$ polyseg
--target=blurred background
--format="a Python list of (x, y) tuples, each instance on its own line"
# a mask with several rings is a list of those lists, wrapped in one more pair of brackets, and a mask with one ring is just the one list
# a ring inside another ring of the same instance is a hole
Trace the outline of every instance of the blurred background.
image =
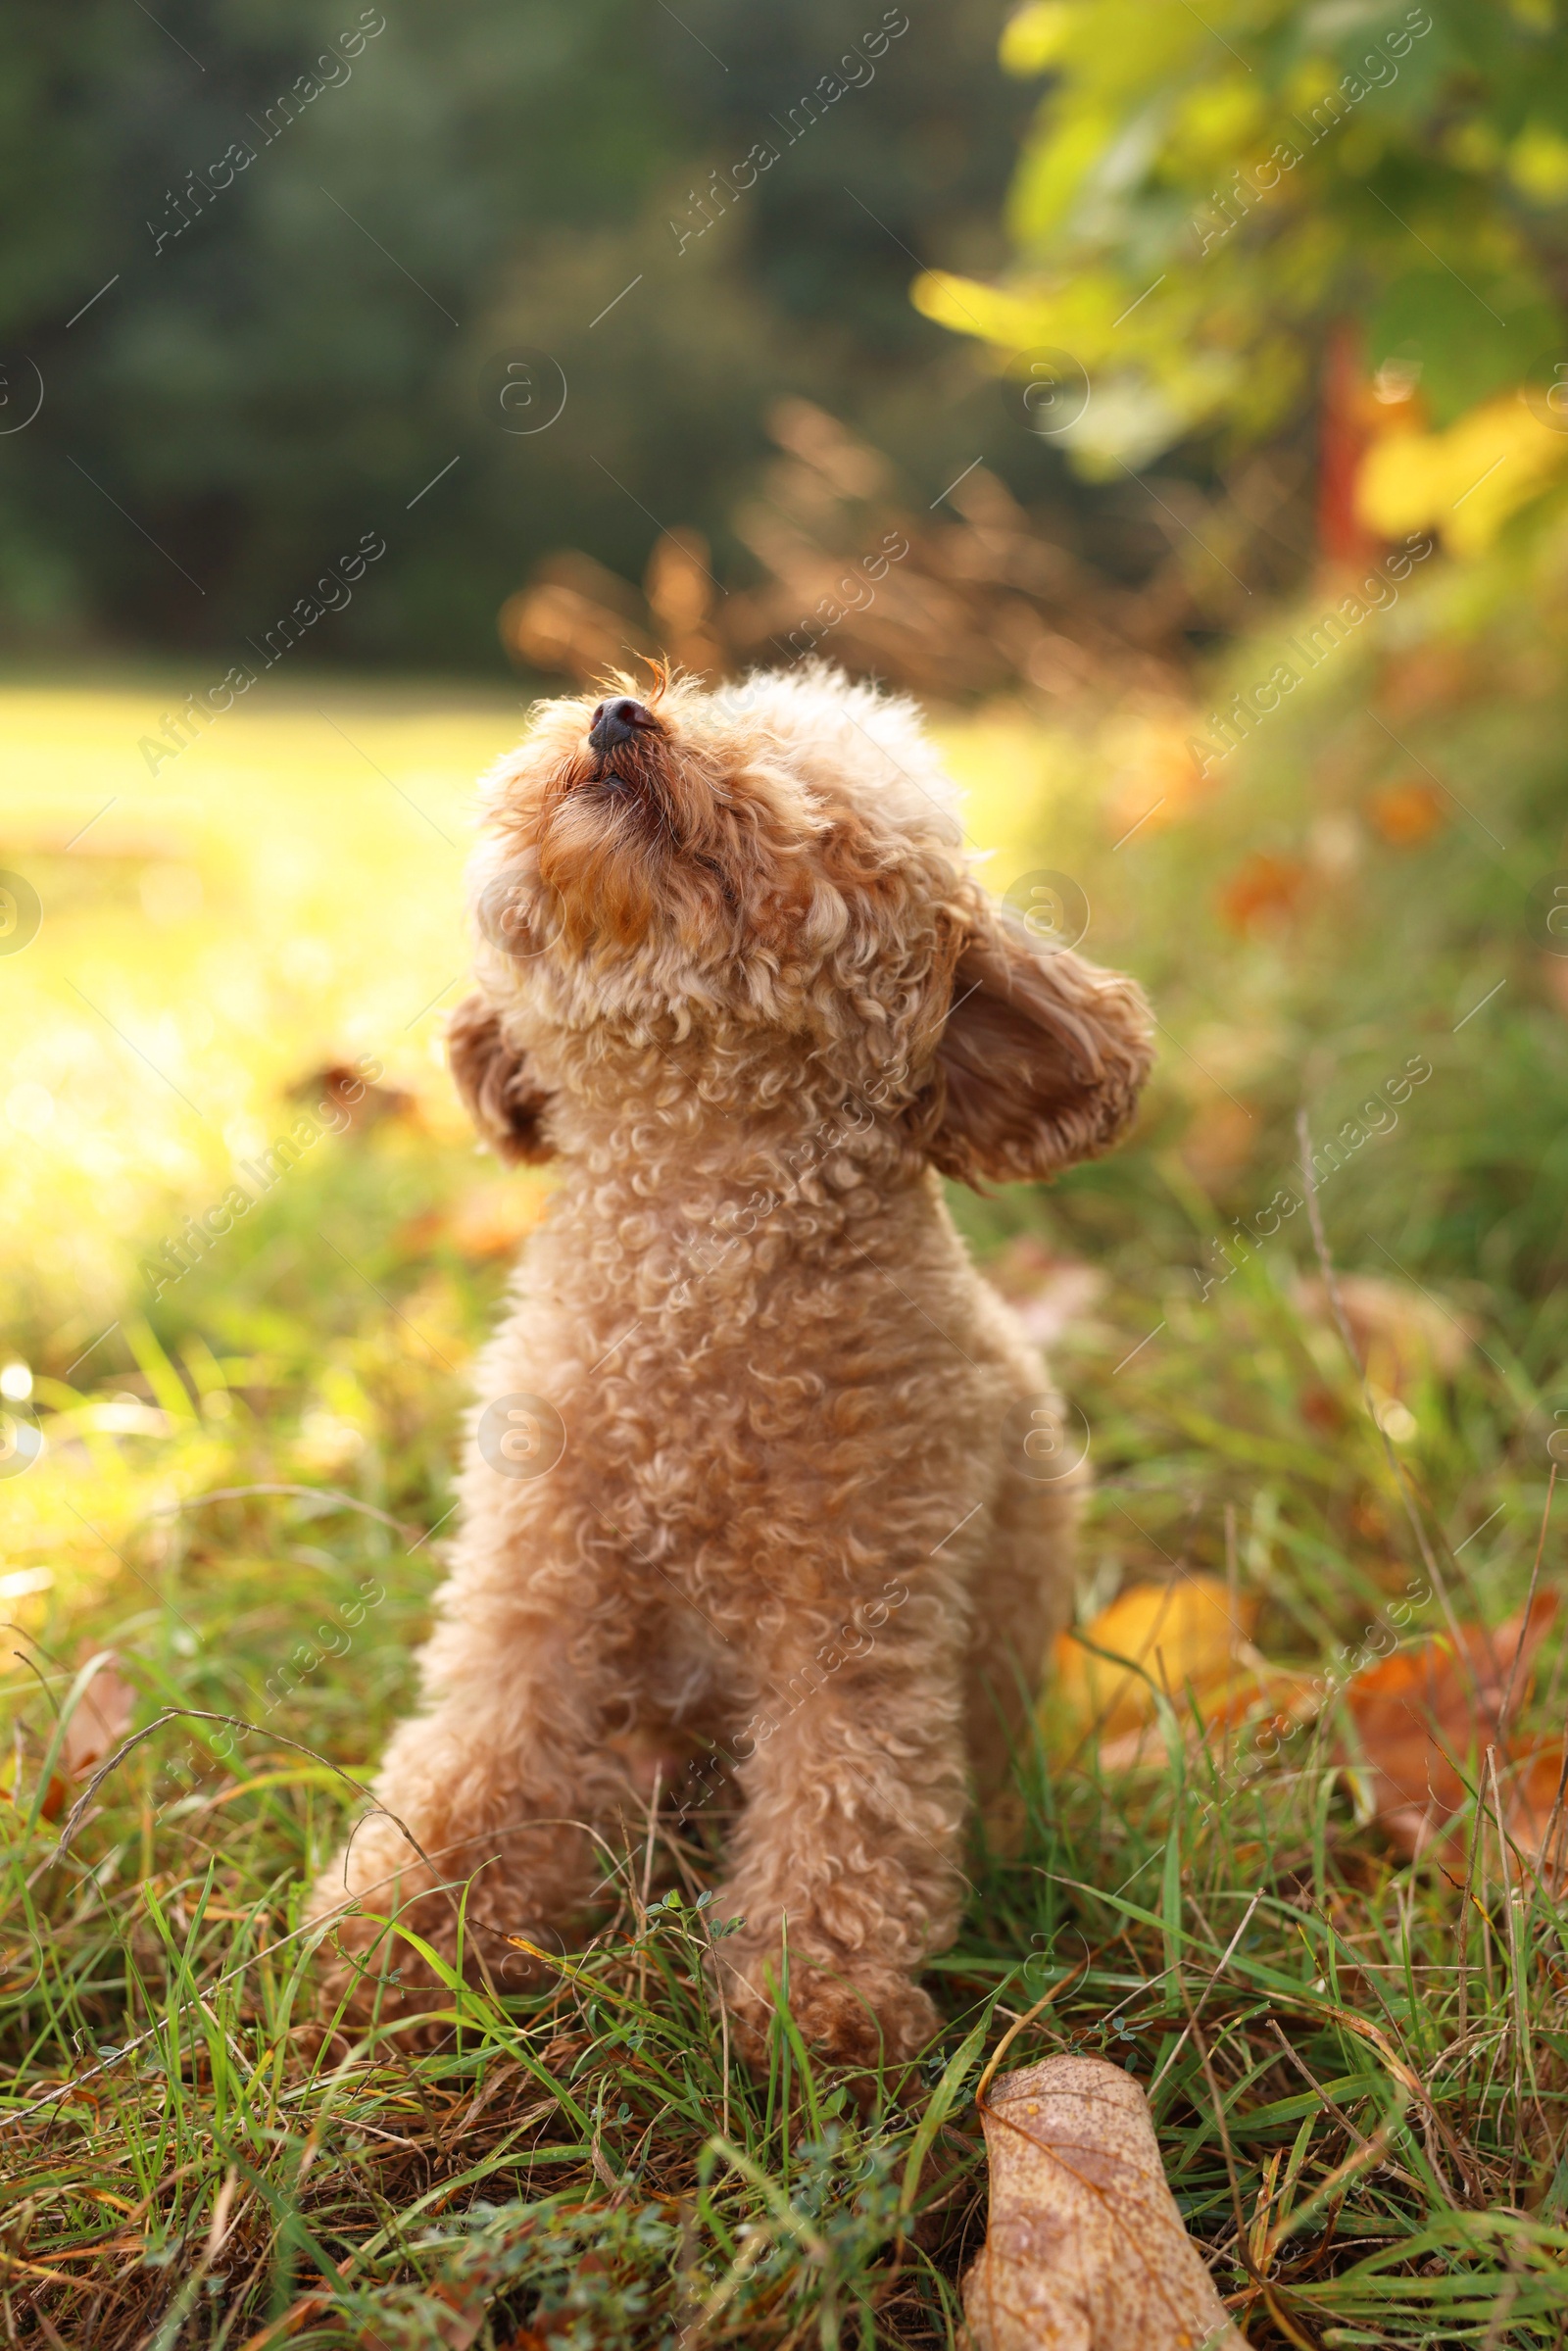
[[(1562, 1372), (1568, 905), (1562, 651), (1568, 601), (1568, 51), (1555, 0), (915, 0), (892, 9), (723, 0), (387, 0), (384, 9), (226, 0), (57, 10), (24, 0), (15, 16), (0, 167), (16, 222), (0, 271), (0, 766), (5, 1597), (69, 1642), (97, 1608), (144, 1609), (149, 1580), (225, 1570), (180, 1682), (240, 1705), (294, 1624), (278, 1562), (334, 1573), (309, 1498), (192, 1514), (186, 1497), (232, 1485), (330, 1486), (406, 1524), (443, 1519), (466, 1362), (552, 1179), (477, 1160), (441, 1065), (441, 1025), (467, 964), (460, 887), (475, 775), (518, 734), (530, 700), (662, 649), (709, 677), (820, 655), (922, 697), (958, 776), (990, 885), (1151, 990), (1161, 1061), (1133, 1146), (1054, 1188), (955, 1204), (991, 1270), (1059, 1346), (1102, 1471), (1090, 1587), (1220, 1557), (1229, 1500), (1281, 1643), (1321, 1641), (1347, 1594), (1393, 1572), (1377, 1438), (1357, 1435), (1307, 1227), (1297, 1116), (1305, 1113), (1329, 1247), (1348, 1275), (1381, 1426), (1457, 1530), (1508, 1503), (1468, 1568), (1507, 1580), (1568, 1407)], [(295, 1725), (363, 1747), (368, 1714), (396, 1697), (428, 1575), (409, 1567), (373, 1665), (299, 1697)]]

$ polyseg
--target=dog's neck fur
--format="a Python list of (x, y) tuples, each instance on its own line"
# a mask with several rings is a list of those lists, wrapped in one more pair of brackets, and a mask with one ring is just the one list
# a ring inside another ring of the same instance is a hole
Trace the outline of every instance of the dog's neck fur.
[(643, 1200), (689, 1187), (695, 1179), (743, 1194), (759, 1187), (788, 1198), (810, 1193), (824, 1183), (834, 1190), (907, 1184), (919, 1175), (924, 1161), (899, 1123), (897, 1112), (910, 1092), (908, 1076), (892, 1056), (884, 1064), (869, 1053), (858, 1079), (788, 1032), (737, 1022), (705, 1023), (678, 1036), (675, 1022), (661, 1023), (664, 1032), (559, 1031), (538, 1036), (529, 1055), (550, 1096), (549, 1130), (570, 1182), (573, 1169), (614, 1180)]

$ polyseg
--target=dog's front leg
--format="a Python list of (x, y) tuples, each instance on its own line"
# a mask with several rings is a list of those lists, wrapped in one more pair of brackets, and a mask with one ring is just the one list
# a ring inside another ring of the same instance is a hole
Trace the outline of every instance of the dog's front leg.
[(446, 1594), (446, 1618), (423, 1656), (426, 1706), (394, 1733), (373, 1788), (379, 1804), (318, 1882), (310, 1907), (315, 1918), (338, 1917), (333, 1935), (344, 1960), (326, 1976), (329, 2003), (346, 1999), (350, 2021), (446, 2004), (438, 1976), (399, 1929), (413, 1931), (450, 1965), (461, 1956), (465, 1974), (514, 1987), (535, 1970), (510, 1937), (550, 1938), (582, 1903), (596, 1876), (592, 1824), (612, 1820), (626, 1793), (624, 1775), (604, 1737), (624, 1677), (612, 1645), (586, 1652), (580, 1639), (582, 1592), (564, 1586), (558, 1607), (498, 1595), (479, 1576)]
[(765, 1694), (739, 1776), (745, 1801), (730, 1883), (718, 1899), (720, 1911), (745, 1918), (744, 1928), (715, 1945), (715, 1964), (743, 2052), (755, 2063), (765, 2053), (771, 1989), (783, 1992), (806, 2039), (840, 2063), (902, 2062), (929, 2040), (940, 2020), (912, 1973), (956, 1932), (961, 1877), (957, 1855), (966, 1807), (958, 1674), (943, 1643), (919, 1638), (913, 1625), (881, 1635), (864, 1657), (777, 1645), (758, 1676)]

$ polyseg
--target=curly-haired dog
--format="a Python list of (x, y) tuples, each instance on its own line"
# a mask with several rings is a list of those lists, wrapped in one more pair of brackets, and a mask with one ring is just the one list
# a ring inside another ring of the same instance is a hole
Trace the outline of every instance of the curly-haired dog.
[[(933, 2033), (936, 2013), (912, 1974), (956, 1930), (968, 1773), (995, 1784), (1069, 1594), (1078, 1482), (1039, 1356), (964, 1254), (937, 1180), (1039, 1179), (1108, 1147), (1126, 1128), (1150, 1061), (1148, 1013), (1135, 984), (1042, 945), (970, 878), (949, 786), (912, 708), (824, 669), (710, 692), (668, 680), (652, 701), (553, 702), (487, 781), (488, 841), (477, 857), (478, 984), (450, 1026), (455, 1079), (482, 1134), (510, 1160), (561, 1160), (563, 1186), (522, 1254), (505, 1320), (481, 1360), (450, 1575), (422, 1659), (423, 1708), (395, 1732), (375, 1787), (380, 1804), (317, 1886), (316, 1916), (363, 1899), (338, 1932), (352, 1954), (370, 1948), (391, 1909), (451, 1960), (463, 1897), (463, 1964), (517, 1977), (517, 1946), (571, 1922), (604, 1868), (596, 1838), (630, 1809), (630, 1737), (711, 1739), (734, 1759), (742, 1805), (721, 1908), (746, 1922), (716, 1952), (730, 2012), (755, 2056), (787, 1939), (788, 2001), (805, 2033), (842, 2059), (907, 2056)], [(430, 1972), (400, 1943), (398, 2001), (429, 2004)]]

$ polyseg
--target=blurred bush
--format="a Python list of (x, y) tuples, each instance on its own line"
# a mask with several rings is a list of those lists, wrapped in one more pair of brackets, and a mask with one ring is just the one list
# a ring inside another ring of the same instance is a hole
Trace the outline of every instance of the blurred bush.
[(715, 576), (708, 539), (690, 527), (664, 532), (651, 552), (641, 593), (580, 548), (555, 552), (501, 611), (501, 640), (522, 666), (591, 684), (609, 668), (662, 653), (709, 680), (755, 666), (790, 668), (814, 657), (936, 700), (1021, 691), (1041, 706), (1182, 691), (1188, 632), (1200, 618), (1185, 560), (1168, 549), (1136, 583), (1119, 582), (1040, 524), (994, 469), (975, 460), (932, 512), (890, 459), (814, 404), (796, 397), (772, 403), (765, 421), (780, 454), (763, 467), (730, 524), (760, 574), (750, 586), (727, 587)]
[(1289, 0), (1222, 0), (1205, 14), (1154, 0), (1029, 0), (1006, 26), (1003, 60), (1019, 76), (1047, 81), (1008, 199), (1014, 264), (996, 283), (931, 270), (914, 289), (919, 306), (1027, 379), (1044, 346), (1063, 345), (1094, 391), (1061, 433), (1085, 470), (1112, 473), (1205, 435), (1232, 446), (1273, 436), (1323, 393), (1325, 430), (1319, 480), (1328, 555), (1354, 554), (1348, 498), (1358, 440), (1419, 420), (1445, 428), (1491, 396), (1526, 388), (1554, 429), (1566, 357), (1562, 288), (1568, 242), (1568, 56), (1554, 0), (1451, 0), (1440, 9), (1359, 0), (1325, 7)]

